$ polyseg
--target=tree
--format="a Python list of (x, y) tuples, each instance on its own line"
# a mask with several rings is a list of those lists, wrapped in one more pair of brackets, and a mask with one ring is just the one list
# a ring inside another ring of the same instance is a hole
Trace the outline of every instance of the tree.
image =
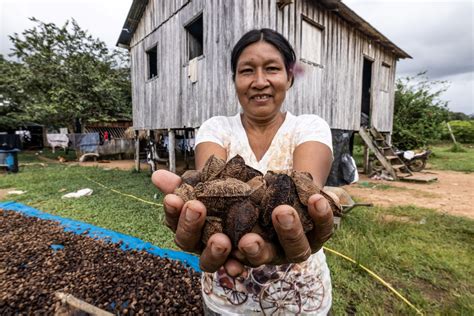
[(461, 121), (467, 121), (472, 120), (471, 114), (471, 116), (462, 112), (450, 112), (449, 115), (449, 120), (452, 121), (456, 120)]
[(23, 121), (28, 120), (28, 117), (21, 105), (25, 103), (27, 96), (22, 87), (22, 83), (27, 73), (27, 69), (20, 63), (13, 62), (6, 60), (0, 53), (0, 131), (13, 130)]
[[(75, 20), (68, 21), (61, 27), (32, 18), (30, 19), (37, 24), (33, 28), (23, 31), (21, 36), (16, 33), (9, 37), (14, 46), (11, 56), (16, 57), (19, 62), (17, 63), (3, 61), (6, 67), (11, 69), (8, 79), (9, 84), (1, 87), (0, 94), (14, 101), (15, 107), (22, 115), (22, 119), (54, 127), (67, 126), (72, 129), (78, 121), (83, 122), (111, 121), (122, 118), (129, 119), (131, 115), (131, 98), (130, 77), (127, 54), (117, 50), (109, 51), (104, 42), (94, 38), (85, 31), (81, 29)], [(15, 96), (19, 91), (24, 91), (22, 96)], [(18, 80), (12, 80), (12, 76), (17, 76)]]
[(441, 100), (440, 96), (447, 88), (447, 82), (443, 81), (430, 81), (425, 71), (415, 76), (397, 79), (396, 84), (394, 112), (394, 119), (392, 140), (394, 145), (400, 149), (404, 150), (418, 148), (426, 146), (429, 142), (440, 139), (442, 134), (442, 128), (441, 123), (447, 120), (449, 112), (447, 108), (448, 102)]

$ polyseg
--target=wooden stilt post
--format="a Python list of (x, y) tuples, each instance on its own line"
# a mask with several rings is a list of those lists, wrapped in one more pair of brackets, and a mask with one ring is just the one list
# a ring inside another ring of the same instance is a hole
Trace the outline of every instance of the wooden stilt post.
[(176, 173), (176, 166), (175, 147), (175, 131), (172, 129), (168, 129), (168, 133), (169, 145), (168, 149), (169, 151), (169, 170), (174, 173)]
[(137, 129), (135, 132), (135, 169), (138, 173), (140, 170), (140, 156), (139, 158), (140, 152), (140, 147), (139, 132)]
[(363, 153), (364, 160), (363, 162), (364, 174), (369, 175), (370, 171), (370, 168), (369, 163), (370, 165), (369, 159), (370, 151), (367, 145), (364, 142), (364, 155)]

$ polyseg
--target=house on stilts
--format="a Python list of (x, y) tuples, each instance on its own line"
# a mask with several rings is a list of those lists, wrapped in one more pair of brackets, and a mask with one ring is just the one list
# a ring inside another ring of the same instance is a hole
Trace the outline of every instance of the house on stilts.
[(171, 0), (167, 1), (149, 0), (133, 0), (118, 41), (117, 45), (128, 49), (131, 57), (131, 68), (134, 129), (160, 133), (168, 136), (170, 169), (174, 170), (174, 146), (177, 132), (192, 138), (192, 131), (208, 118), (218, 115), (234, 115), (239, 109), (231, 75), (230, 54), (232, 47), (245, 32), (255, 28), (272, 28), (283, 34), (294, 47), (297, 57), (298, 75), (283, 107), (296, 115), (310, 113), (319, 115), (327, 121), (332, 129), (335, 142), (335, 172), (339, 158), (350, 149), (353, 132), (359, 132), (364, 124), (379, 130), (389, 144), (394, 110), (394, 85), (397, 60), (411, 57), (339, 0)]

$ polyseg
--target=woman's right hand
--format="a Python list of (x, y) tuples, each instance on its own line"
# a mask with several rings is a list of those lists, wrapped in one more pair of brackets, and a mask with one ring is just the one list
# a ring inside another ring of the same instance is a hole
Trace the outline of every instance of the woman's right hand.
[(152, 181), (155, 186), (166, 195), (163, 200), (163, 205), (165, 213), (165, 225), (169, 227), (175, 234), (175, 242), (178, 247), (187, 252), (192, 252), (200, 254), (200, 267), (203, 271), (210, 272), (216, 272), (227, 260), (232, 248), (230, 239), (224, 234), (218, 233), (211, 236), (205, 248), (201, 241), (201, 236), (206, 216), (206, 208), (200, 201), (194, 200), (185, 203), (181, 198), (173, 193), (176, 188), (181, 184), (181, 178), (175, 174), (166, 170), (158, 170), (152, 174)]

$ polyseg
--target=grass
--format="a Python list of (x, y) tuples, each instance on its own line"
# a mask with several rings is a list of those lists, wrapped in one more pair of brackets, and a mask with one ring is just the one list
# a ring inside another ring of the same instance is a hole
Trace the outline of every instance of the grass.
[(474, 171), (474, 148), (472, 145), (464, 144), (463, 146), (464, 152), (452, 152), (451, 150), (452, 144), (440, 144), (432, 147), (433, 154), (430, 157), (428, 161), (431, 166), (436, 169), (445, 170), (450, 170), (470, 173)]
[[(359, 207), (344, 217), (340, 228), (326, 246), (353, 258), (373, 271), (396, 288), (418, 308), (428, 315), (437, 314), (474, 315), (474, 310), (473, 264), (474, 260), (474, 222), (467, 219), (443, 215), (432, 210), (414, 207), (368, 208)], [(106, 170), (90, 167), (69, 167), (57, 164), (48, 164), (46, 168), (38, 165), (25, 166), (18, 174), (0, 175), (0, 188), (14, 188), (28, 191), (23, 195), (13, 197), (18, 201), (46, 212), (82, 221), (138, 237), (161, 247), (175, 249), (172, 233), (162, 224), (163, 214), (161, 208), (143, 203), (115, 193), (87, 180), (86, 176), (117, 190), (151, 201), (161, 203), (161, 195), (156, 201), (152, 197), (158, 192), (150, 182), (149, 174), (115, 170)], [(407, 315), (416, 314), (413, 310), (359, 267), (330, 252), (326, 252), (333, 280), (333, 314), (338, 315), (351, 311), (361, 315), (381, 315), (392, 314)], [(75, 199), (60, 199), (63, 194), (87, 187), (94, 189), (92, 196)], [(396, 221), (398, 217), (405, 221)]]
[[(47, 164), (47, 168), (37, 165), (25, 166), (21, 168), (19, 173), (0, 176), (0, 189), (11, 188), (27, 191), (25, 195), (12, 196), (15, 200), (49, 213), (82, 221), (135, 236), (166, 248), (173, 247), (172, 236), (169, 230), (162, 224), (163, 212), (161, 208), (121, 196), (94, 183), (85, 178), (86, 176), (111, 188), (134, 195), (152, 202), (161, 203), (161, 195), (150, 182), (149, 174), (145, 172), (139, 173), (130, 171), (106, 170), (95, 167), (68, 166), (57, 164)], [(73, 192), (85, 188), (94, 189), (93, 196), (76, 199), (64, 199), (60, 198), (66, 193)], [(158, 199), (154, 200), (154, 195), (158, 193)], [(20, 156), (20, 163), (24, 162)]]
[[(474, 257), (474, 221), (439, 214), (431, 210), (414, 207), (393, 207), (391, 208), (361, 208), (350, 213), (342, 222), (342, 229), (337, 231), (327, 246), (353, 258), (376, 273), (393, 286), (418, 308), (423, 310), (425, 314), (459, 314), (472, 315), (474, 311), (474, 286), (471, 281), (474, 271), (472, 264)], [(333, 280), (334, 296), (334, 313), (338, 315), (351, 308), (361, 315), (405, 314), (415, 314), (410, 308), (372, 278), (364, 271), (353, 264), (327, 252), (328, 260)], [(409, 218), (410, 222), (402, 221), (384, 221), (382, 215), (392, 215), (392, 217)]]
[(380, 190), (403, 190), (406, 188), (403, 188), (397, 187), (382, 183), (375, 183), (364, 181), (359, 181), (357, 184), (358, 187), (363, 188), (368, 188)]

